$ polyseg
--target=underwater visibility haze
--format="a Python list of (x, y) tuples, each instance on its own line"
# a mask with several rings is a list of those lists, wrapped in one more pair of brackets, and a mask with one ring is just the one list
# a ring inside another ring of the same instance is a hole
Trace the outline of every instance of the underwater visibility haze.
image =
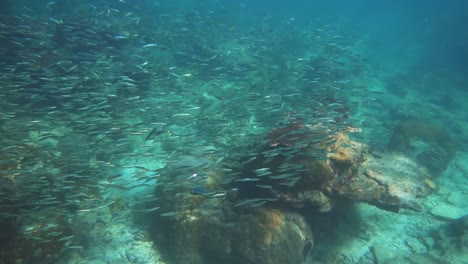
[(0, 264), (100, 263), (165, 264), (287, 264), (468, 263), (468, 57), (468, 1), (369, 1), (316, 1), (140, 0), (0, 0)]

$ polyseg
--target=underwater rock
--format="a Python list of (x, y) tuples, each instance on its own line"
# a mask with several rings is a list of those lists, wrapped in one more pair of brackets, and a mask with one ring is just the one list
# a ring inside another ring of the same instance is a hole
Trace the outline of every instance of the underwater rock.
[(448, 197), (448, 202), (454, 205), (455, 206), (462, 208), (463, 207), (468, 207), (468, 194), (465, 193), (461, 191), (453, 191), (455, 192), (451, 192)]
[(331, 211), (333, 202), (329, 192), (335, 178), (335, 174), (327, 158), (327, 148), (339, 139), (329, 136), (330, 131), (320, 125), (312, 126), (301, 124), (292, 124), (286, 127), (273, 130), (267, 137), (256, 156), (246, 161), (241, 161), (243, 165), (242, 172), (238, 178), (233, 179), (231, 186), (237, 188), (239, 199), (254, 199), (261, 197), (275, 199), (291, 208), (302, 208), (307, 207), (322, 212)]
[(10, 240), (5, 246), (4, 250), (9, 253), (5, 256), (0, 255), (1, 259), (8, 263), (55, 263), (66, 254), (67, 247), (69, 248), (71, 239), (67, 239), (73, 236), (69, 221), (66, 215), (62, 215), (58, 216), (53, 214), (53, 211), (48, 208), (41, 211), (32, 218), (23, 220), (23, 228), (17, 232), (15, 239)]
[(158, 222), (159, 229), (158, 234), (161, 244), (166, 245), (166, 252), (171, 260), (175, 263), (187, 263), (198, 264), (221, 263), (233, 264), (237, 263), (254, 264), (279, 264), (284, 263), (299, 264), (304, 263), (313, 245), (312, 233), (303, 216), (297, 213), (283, 212), (279, 210), (257, 207), (248, 214), (239, 214), (229, 209), (222, 209), (218, 207), (218, 209), (198, 209), (183, 212), (173, 217), (161, 217)]
[(289, 213), (274, 209), (256, 208), (250, 216), (241, 216), (235, 226), (227, 227), (223, 224), (215, 225), (209, 233), (213, 232), (214, 236), (209, 236), (205, 238), (202, 244), (203, 257), (208, 260), (207, 263), (246, 263), (257, 264), (304, 263), (306, 258), (313, 246), (312, 234), (303, 217), (296, 213)]
[(427, 252), (428, 249), (427, 246), (422, 239), (419, 239), (415, 237), (411, 236), (407, 238), (405, 242), (409, 249), (411, 249), (411, 252), (416, 254), (423, 253)]
[(387, 245), (381, 241), (377, 241), (371, 248), (371, 251), (373, 255), (375, 261), (373, 262), (378, 263), (389, 263), (389, 261), (395, 257), (394, 252), (389, 250)]
[(387, 210), (396, 211), (400, 208), (415, 210), (420, 210), (421, 207), (418, 202), (418, 199), (428, 196), (432, 191), (431, 187), (424, 181), (431, 176), (425, 168), (420, 166), (415, 162), (401, 155), (390, 153), (382, 153), (378, 156), (368, 155), (359, 168), (357, 174), (340, 180), (340, 185), (334, 188), (339, 194), (352, 200), (366, 202)]
[(328, 153), (328, 158), (333, 162), (333, 166), (335, 171), (339, 171), (339, 173), (343, 173), (350, 169), (353, 167), (356, 169), (362, 162), (364, 157), (364, 153), (367, 152), (367, 146), (361, 143), (355, 141), (351, 141), (346, 134), (340, 134), (335, 137), (337, 142), (332, 146), (330, 155)]
[(444, 204), (439, 204), (441, 205), (434, 206), (430, 211), (431, 214), (436, 218), (442, 220), (447, 220), (452, 221), (462, 217), (463, 216), (468, 212), (467, 208), (464, 208), (464, 209)]
[(410, 119), (410, 120), (401, 121), (395, 128), (389, 143), (389, 148), (395, 151), (401, 152), (414, 158), (430, 170), (431, 175), (438, 176), (446, 169), (448, 165), (454, 158), (456, 150), (456, 145), (448, 131), (439, 126), (423, 120)]
[[(252, 161), (245, 163), (240, 179), (234, 179), (235, 186), (239, 189), (239, 197), (243, 199), (252, 199), (258, 196), (276, 198), (282, 203), (293, 208), (302, 208), (308, 205), (315, 210), (323, 212), (331, 210), (335, 199), (342, 197), (355, 201), (364, 202), (374, 205), (386, 210), (397, 211), (401, 208), (413, 210), (421, 210), (417, 199), (428, 196), (434, 189), (429, 180), (431, 176), (428, 170), (409, 158), (397, 153), (381, 153), (377, 155), (369, 153), (366, 145), (352, 140), (344, 133), (332, 134), (325, 128), (319, 126), (297, 125), (275, 130), (267, 136), (268, 140), (258, 156)], [(270, 187), (266, 190), (261, 188), (266, 186)], [(277, 154), (273, 155), (274, 150)]]
[[(417, 200), (430, 194), (432, 190), (426, 182), (430, 177), (429, 172), (415, 162), (401, 155), (386, 153), (379, 155), (370, 155), (366, 145), (351, 140), (344, 133), (333, 135), (334, 142), (327, 146), (329, 152), (326, 160), (313, 160), (307, 154), (305, 158), (298, 154), (296, 158), (290, 159), (289, 163), (301, 165), (305, 169), (300, 172), (301, 177), (296, 185), (287, 190), (279, 190), (275, 193), (280, 200), (296, 207), (301, 204), (309, 204), (318, 211), (328, 211), (332, 209), (333, 201), (338, 197), (344, 197), (356, 201), (365, 202), (390, 211), (396, 211), (400, 208), (419, 210), (420, 206)], [(270, 166), (272, 172), (280, 165)], [(307, 153), (309, 147), (305, 147), (303, 151)], [(301, 133), (301, 137), (306, 137)]]
[(314, 190), (309, 190), (311, 191), (306, 191), (294, 193), (283, 194), (279, 194), (280, 200), (284, 202), (289, 206), (296, 209), (301, 208), (307, 207), (308, 209), (312, 209), (319, 212), (328, 212), (332, 210), (334, 202), (331, 198), (320, 191)]
[[(223, 172), (218, 166), (203, 170), (198, 177), (181, 177), (180, 170), (174, 170), (173, 165), (168, 172), (169, 177), (163, 177), (157, 186), (155, 194), (158, 199), (153, 206), (161, 208), (154, 213), (153, 232), (168, 260), (174, 263), (191, 263), (195, 264), (218, 263), (275, 264), (285, 263), (300, 264), (304, 262), (313, 246), (313, 239), (311, 231), (303, 216), (296, 212), (263, 207), (235, 206), (240, 201), (237, 190), (226, 187), (222, 193), (218, 182), (223, 180), (221, 176)], [(206, 196), (207, 192), (215, 193), (215, 195)], [(317, 195), (317, 200), (322, 200), (321, 195)], [(182, 171), (186, 173), (185, 166)]]

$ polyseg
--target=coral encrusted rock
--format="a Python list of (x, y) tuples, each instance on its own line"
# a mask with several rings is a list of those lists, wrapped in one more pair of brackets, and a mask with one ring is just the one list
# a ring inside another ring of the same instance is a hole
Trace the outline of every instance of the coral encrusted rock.
[(257, 207), (251, 209), (248, 214), (239, 214), (228, 209), (224, 210), (208, 209), (204, 213), (202, 208), (199, 212), (181, 212), (178, 216), (162, 218), (157, 224), (161, 227), (158, 231), (162, 244), (168, 245), (166, 252), (172, 263), (210, 264), (218, 263), (235, 264), (239, 263), (250, 264), (281, 264), (285, 263), (296, 264), (304, 264), (313, 246), (313, 239), (311, 231), (304, 218), (300, 214), (271, 209)]

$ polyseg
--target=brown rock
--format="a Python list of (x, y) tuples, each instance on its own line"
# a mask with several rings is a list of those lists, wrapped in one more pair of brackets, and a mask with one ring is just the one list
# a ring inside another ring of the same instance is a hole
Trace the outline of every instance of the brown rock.
[(210, 216), (199, 217), (194, 214), (182, 214), (175, 219), (161, 222), (161, 230), (165, 235), (161, 243), (168, 245), (169, 254), (176, 263), (191, 263), (195, 264), (210, 263), (217, 263), (274, 264), (281, 264), (286, 263), (297, 264), (304, 263), (306, 257), (313, 246), (312, 234), (303, 217), (296, 213), (283, 212), (279, 210), (258, 207), (251, 210), (249, 214), (238, 214), (231, 211), (225, 212), (209, 210), (205, 212)]
[(433, 190), (424, 182), (430, 176), (426, 168), (422, 167), (418, 164), (410, 159), (399, 154), (389, 153), (384, 153), (377, 157), (369, 155), (361, 165), (358, 174), (352, 177), (344, 177), (338, 181), (334, 188), (340, 195), (353, 200), (366, 202), (380, 207), (387, 210), (397, 211), (400, 208), (415, 210), (421, 209), (417, 199), (428, 196)]

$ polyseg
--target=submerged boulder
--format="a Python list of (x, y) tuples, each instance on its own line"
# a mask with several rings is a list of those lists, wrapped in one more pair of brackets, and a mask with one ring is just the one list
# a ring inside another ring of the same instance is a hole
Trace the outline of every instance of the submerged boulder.
[(184, 263), (201, 264), (220, 263), (233, 264), (237, 263), (258, 264), (305, 263), (313, 246), (312, 233), (303, 216), (297, 213), (281, 211), (277, 209), (257, 207), (246, 210), (237, 210), (228, 202), (221, 199), (209, 199), (197, 197), (186, 197), (185, 204), (190, 205), (183, 209), (179, 209), (173, 213), (162, 213), (157, 219), (157, 237), (161, 244), (165, 246), (167, 258), (175, 263)]
[[(282, 140), (273, 139), (265, 151), (270, 155), (271, 148), (280, 149), (277, 155), (272, 158), (261, 154), (252, 162), (245, 165), (242, 176), (250, 179), (257, 177), (259, 181), (243, 183), (239, 188), (240, 196), (247, 198), (254, 198), (259, 192), (259, 187), (251, 191), (253, 187), (267, 184), (271, 187), (267, 192), (263, 191), (263, 195), (276, 198), (281, 202), (292, 208), (300, 208), (304, 207), (323, 212), (331, 210), (335, 199), (343, 197), (354, 201), (365, 202), (379, 207), (386, 210), (397, 211), (402, 208), (413, 210), (420, 210), (418, 199), (429, 195), (433, 189), (429, 182), (431, 175), (427, 169), (408, 157), (395, 153), (381, 153), (377, 155), (368, 152), (368, 147), (364, 144), (350, 140), (346, 134), (342, 133), (331, 135), (323, 128), (303, 126), (290, 126), (291, 130), (288, 135), (274, 134)], [(258, 177), (255, 172), (261, 168), (269, 168), (270, 175)], [(289, 139), (290, 135), (301, 139), (301, 144), (291, 150), (295, 142)], [(309, 130), (310, 134), (304, 133), (303, 127)], [(285, 174), (290, 176), (286, 178), (280, 177)], [(307, 142), (316, 142), (308, 145)], [(301, 132), (293, 130), (301, 129)], [(277, 142), (282, 142), (283, 146)]]
[(364, 202), (374, 205), (386, 210), (397, 211), (402, 208), (419, 211), (421, 209), (418, 200), (429, 195), (433, 190), (427, 180), (431, 177), (429, 173), (426, 169), (410, 159), (401, 155), (393, 153), (381, 153), (377, 156), (367, 155), (360, 165), (359, 169), (355, 175), (350, 175), (339, 180), (333, 189), (340, 195), (352, 200)]

